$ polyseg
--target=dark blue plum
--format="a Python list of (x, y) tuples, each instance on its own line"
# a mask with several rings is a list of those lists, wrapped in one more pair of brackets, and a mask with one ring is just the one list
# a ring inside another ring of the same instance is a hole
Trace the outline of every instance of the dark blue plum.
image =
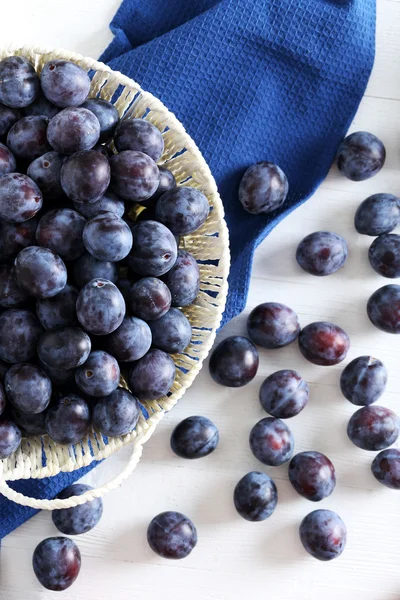
[(392, 194), (378, 193), (369, 197), (361, 203), (356, 212), (355, 217), (355, 227), (358, 233), (373, 236), (378, 236), (386, 233), (390, 233), (400, 222), (400, 199)]
[(4, 175), (8, 173), (16, 172), (16, 160), (14, 156), (11, 151), (8, 147), (1, 143), (0, 144), (0, 176)]
[(269, 302), (258, 305), (254, 308), (249, 315), (247, 323), (247, 328), (250, 339), (256, 344), (268, 349), (277, 349), (288, 345), (298, 338), (300, 331), (300, 326), (297, 315), (292, 309), (285, 305), (273, 302)]
[(339, 171), (346, 177), (353, 181), (363, 181), (376, 175), (382, 168), (385, 162), (386, 156), (386, 150), (381, 140), (371, 133), (360, 131), (351, 134), (345, 138), (339, 147), (336, 158)]
[(59, 327), (79, 325), (76, 314), (76, 302), (78, 295), (78, 290), (68, 283), (61, 292), (52, 298), (41, 299), (37, 300), (36, 311), (38, 317), (44, 329), (49, 330), (55, 329)]
[(63, 591), (70, 587), (79, 575), (81, 564), (81, 557), (79, 549), (73, 540), (62, 537), (52, 537), (44, 540), (36, 547), (33, 556), (33, 570), (40, 584), (45, 588), (54, 591)]
[(62, 59), (52, 60), (45, 65), (41, 73), (40, 81), (43, 92), (48, 100), (60, 108), (80, 106), (87, 99), (90, 89), (90, 80), (88, 74), (78, 65), (70, 61)]
[(150, 351), (142, 358), (132, 365), (129, 375), (129, 388), (138, 400), (154, 400), (160, 398), (169, 392), (174, 382), (176, 371), (175, 365), (171, 357), (166, 353), (158, 349), (155, 349)]
[(372, 462), (371, 469), (374, 476), (380, 483), (392, 489), (399, 490), (400, 488), (400, 450), (392, 448), (390, 449), (384, 450), (378, 454)]
[(86, 223), (83, 233), (83, 242), (88, 252), (98, 260), (116, 262), (120, 261), (128, 255), (131, 250), (133, 240), (131, 231), (127, 223), (115, 214), (110, 212), (101, 212)]
[(23, 118), (13, 125), (9, 131), (7, 137), (7, 145), (12, 152), (16, 159), (29, 163), (48, 152), (52, 149), (46, 137), (49, 120), (45, 117), (37, 116), (31, 116)]
[(369, 249), (368, 255), (369, 261), (373, 269), (379, 274), (388, 278), (396, 278), (400, 277), (400, 235), (392, 234), (383, 234), (373, 241)]
[(129, 256), (129, 266), (137, 273), (144, 276), (153, 276), (157, 277), (165, 274), (171, 269), (177, 258), (177, 246), (176, 241), (172, 233), (163, 225), (155, 221), (144, 221), (134, 225), (132, 228), (133, 243), (131, 252)]
[(110, 158), (111, 174), (111, 182), (112, 190), (122, 198), (129, 201), (136, 202), (141, 202), (149, 199), (156, 191), (158, 187), (160, 176), (158, 168), (156, 164), (151, 157), (141, 152), (128, 150), (115, 155)]
[(165, 315), (155, 320), (149, 322), (152, 335), (152, 346), (173, 354), (183, 352), (189, 345), (192, 335), (192, 329), (188, 319), (178, 308), (171, 308)]
[(97, 278), (92, 280), (82, 288), (79, 294), (76, 307), (78, 319), (81, 324), (86, 330), (95, 335), (106, 335), (116, 330), (121, 324), (124, 318), (126, 309), (125, 302), (122, 295), (116, 286), (111, 282), (104, 279)]
[(46, 212), (40, 219), (36, 233), (36, 239), (39, 246), (48, 248), (60, 256), (63, 260), (68, 261), (76, 260), (84, 253), (85, 249), (82, 238), (86, 220), (83, 216), (74, 210), (66, 208), (56, 209)]
[(217, 447), (219, 440), (219, 432), (216, 426), (212, 421), (205, 417), (199, 416), (193, 416), (185, 419), (176, 426), (172, 433), (170, 442), (171, 448), (175, 454), (182, 458), (191, 459), (196, 459), (205, 457), (212, 453)]
[(192, 254), (184, 250), (178, 250), (177, 260), (171, 269), (163, 276), (163, 280), (166, 284), (171, 292), (172, 306), (177, 307), (182, 307), (193, 303), (199, 293), (200, 283), (200, 273), (198, 264)]
[(197, 531), (192, 521), (180, 512), (169, 511), (158, 514), (150, 523), (147, 532), (147, 540), (152, 550), (161, 557), (171, 559), (182, 559), (189, 555), (197, 543)]
[(29, 436), (42, 435), (46, 433), (45, 421), (46, 411), (40, 412), (42, 413), (32, 414), (26, 413), (18, 409), (11, 405), (8, 405), (8, 411), (11, 419), (19, 428), (23, 437)]
[(46, 430), (51, 439), (57, 443), (62, 444), (74, 444), (79, 442), (87, 435), (91, 421), (89, 406), (85, 400), (75, 394), (69, 394), (61, 398), (51, 405), (46, 414)]
[(177, 187), (164, 193), (158, 201), (156, 207), (156, 219), (162, 223), (171, 230), (173, 234), (179, 236), (186, 235), (195, 231), (205, 223), (209, 214), (210, 208), (209, 203), (205, 195), (198, 190), (190, 187)]
[(80, 108), (71, 107), (61, 111), (49, 122), (47, 130), (47, 138), (53, 149), (60, 153), (69, 155), (81, 151), (91, 150), (99, 140), (100, 132), (100, 125), (96, 116), (90, 111), (84, 108)]
[(154, 209), (157, 202), (160, 197), (166, 192), (176, 187), (177, 183), (173, 174), (170, 170), (164, 167), (159, 166), (159, 176), (160, 176), (158, 188), (155, 192), (148, 200), (142, 201), (142, 204), (147, 207)]
[(152, 334), (149, 326), (144, 320), (130, 316), (125, 317), (121, 325), (104, 339), (104, 347), (109, 352), (120, 362), (132, 362), (140, 359), (148, 352), (152, 343)]
[(43, 363), (51, 369), (62, 369), (67, 371), (75, 368), (83, 364), (87, 359), (90, 353), (91, 347), (90, 337), (78, 327), (62, 327), (55, 330), (44, 332), (40, 338), (37, 349), (38, 356)]
[(221, 385), (229, 387), (241, 387), (249, 383), (255, 376), (257, 372), (259, 363), (259, 357), (257, 349), (249, 339), (241, 336), (232, 336), (223, 340), (216, 346), (211, 355), (209, 363), (209, 370), (212, 377), (215, 382)]
[(335, 469), (331, 461), (324, 454), (314, 451), (309, 451), (296, 454), (291, 460), (289, 466), (289, 479), (296, 492), (308, 500), (316, 502), (328, 497), (335, 490), (336, 480)]
[(32, 103), (39, 94), (40, 86), (39, 79), (33, 66), (28, 60), (21, 56), (10, 56), (0, 61), (0, 102), (9, 107), (20, 108), (25, 107)]
[(160, 197), (163, 193), (176, 187), (176, 181), (174, 176), (172, 172), (168, 168), (160, 166), (159, 168), (160, 178), (159, 185), (156, 192), (152, 197), (156, 196)]
[(19, 363), (28, 362), (36, 357), (36, 347), (41, 334), (43, 330), (36, 316), (32, 313), (26, 310), (14, 309), (10, 309), (3, 312), (0, 316), (0, 358), (8, 363)]
[(6, 373), (5, 382), (5, 390), (7, 395), (7, 399), (18, 409), (29, 414), (35, 414), (43, 412), (48, 406), (50, 402), (52, 391), (52, 385), (50, 379), (42, 369), (35, 365), (27, 363), (14, 364)]
[(299, 529), (300, 539), (306, 551), (315, 558), (322, 561), (329, 561), (334, 559), (341, 555), (345, 547), (347, 538), (347, 531), (344, 523), (340, 517), (333, 511), (320, 509), (309, 513), (302, 521)]
[(74, 264), (72, 268), (72, 274), (74, 282), (80, 289), (92, 280), (99, 278), (111, 281), (112, 283), (116, 283), (118, 279), (118, 270), (116, 262), (104, 261), (100, 261), (87, 252), (85, 252)]
[(64, 199), (65, 195), (61, 186), (60, 176), (61, 174), (61, 168), (65, 159), (65, 157), (54, 151), (50, 151), (35, 159), (29, 166), (27, 172), (28, 176), (36, 183), (41, 191), (44, 198), (52, 201), (57, 200)]
[(120, 120), (119, 113), (115, 106), (108, 101), (101, 98), (89, 98), (81, 107), (91, 111), (98, 119), (100, 126), (100, 135), (99, 142), (102, 144), (109, 141), (114, 137), (114, 133)]
[(121, 199), (115, 194), (109, 191), (107, 191), (100, 199), (95, 202), (91, 203), (74, 202), (75, 209), (88, 219), (90, 219), (102, 212), (109, 212), (113, 213), (119, 217), (123, 217), (125, 210), (125, 206), (123, 200)]
[(78, 386), (86, 395), (93, 397), (108, 396), (118, 387), (120, 379), (120, 369), (117, 360), (108, 353), (98, 349), (97, 351), (91, 352), (86, 362), (75, 371), (75, 379)]
[(388, 333), (395, 334), (400, 334), (400, 285), (391, 284), (380, 288), (372, 294), (367, 303), (367, 313), (370, 320), (377, 328)]
[(287, 198), (289, 187), (287, 177), (280, 167), (270, 162), (264, 161), (251, 166), (245, 172), (240, 183), (239, 190), (239, 199), (244, 209), (251, 214), (265, 214), (270, 213), (280, 208)]
[(164, 150), (164, 139), (159, 129), (148, 121), (139, 118), (135, 119), (124, 120), (119, 124), (115, 133), (114, 140), (115, 146), (118, 152), (129, 150), (134, 151), (139, 151), (149, 156), (156, 162), (161, 158)]
[(60, 108), (51, 103), (41, 92), (36, 99), (30, 104), (22, 109), (23, 116), (43, 116), (49, 119), (53, 118), (60, 110)]
[(58, 294), (65, 287), (67, 280), (67, 271), (64, 263), (58, 255), (48, 248), (34, 246), (30, 246), (20, 251), (15, 260), (15, 275), (18, 283), (23, 288), (32, 296), (43, 299), (52, 297)]
[(326, 276), (334, 273), (343, 267), (348, 255), (348, 250), (346, 242), (342, 237), (334, 233), (323, 231), (319, 231), (306, 236), (300, 243), (297, 248), (296, 255), (296, 259), (301, 268), (312, 275), (319, 276)]
[[(101, 498), (95, 498), (95, 499), (74, 507), (62, 509), (57, 509), (52, 511), (52, 519), (54, 524), (59, 531), (67, 535), (78, 535), (88, 532), (96, 526), (100, 520), (103, 510), (103, 502)], [(58, 499), (67, 499), (74, 496), (80, 496), (93, 489), (90, 485), (77, 483), (69, 486), (60, 492), (57, 496)]]
[[(1, 416), (4, 411), (6, 406), (6, 395), (4, 389), (4, 387), (2, 383), (0, 383), (0, 414)], [(8, 365), (5, 365), (3, 362), (3, 367), (6, 367), (4, 375), (5, 374), (6, 374), (8, 370)]]
[(28, 293), (19, 286), (14, 276), (14, 270), (11, 265), (3, 264), (0, 267), (0, 307), (5, 308), (17, 308), (26, 304), (28, 297)]
[(111, 437), (117, 437), (125, 435), (134, 429), (138, 421), (141, 411), (140, 406), (136, 398), (125, 389), (119, 388), (106, 397), (100, 398), (93, 410), (93, 426), (97, 429), (104, 435)]
[(10, 129), (18, 120), (22, 118), (22, 114), (18, 109), (9, 107), (4, 105), (0, 103), (0, 138), (4, 139)]
[(301, 330), (299, 337), (299, 348), (304, 357), (313, 364), (324, 366), (330, 366), (338, 364), (345, 359), (350, 346), (350, 341), (346, 332), (335, 324), (328, 322), (315, 322), (308, 325)]
[(372, 406), (366, 406), (358, 410), (353, 414), (348, 423), (347, 432), (349, 439), (357, 446), (365, 450), (376, 451), (387, 448), (393, 444), (397, 440), (400, 430), (400, 418), (391, 410), (381, 406), (374, 405)]
[(290, 460), (293, 454), (294, 448), (294, 439), (289, 427), (281, 420), (273, 417), (269, 417), (261, 420), (251, 429), (249, 441), (250, 448), (255, 457), (261, 462), (266, 465), (273, 466), (278, 466)]
[(301, 412), (308, 402), (309, 390), (307, 383), (302, 378), (299, 373), (293, 370), (281, 370), (272, 374), (266, 378), (261, 386), (259, 394), (260, 402), (265, 411), (275, 417), (282, 419), (294, 417)]
[(5, 258), (15, 258), (20, 251), (25, 247), (35, 245), (35, 235), (38, 222), (37, 218), (32, 218), (27, 221), (20, 223), (11, 223), (3, 221), (0, 221), (0, 255)]
[(256, 522), (262, 521), (270, 517), (276, 507), (278, 500), (278, 494), (276, 486), (273, 480), (267, 475), (261, 472), (254, 471), (246, 474), (236, 485), (233, 498), (235, 507), (240, 516), (249, 521)]
[(100, 153), (94, 150), (89, 150), (78, 152), (67, 158), (63, 164), (61, 171), (61, 186), (68, 197), (73, 201), (78, 201), (82, 203), (88, 203), (97, 202), (105, 194), (110, 182), (110, 166), (108, 160)]
[(341, 375), (340, 382), (341, 391), (346, 398), (355, 405), (364, 406), (370, 405), (377, 401), (384, 391), (386, 386), (388, 375), (386, 368), (380, 360), (370, 356), (360, 356), (352, 361), (346, 366)]
[(132, 313), (138, 317), (147, 321), (151, 321), (159, 318), (167, 313), (171, 306), (171, 293), (165, 283), (154, 277), (146, 277), (130, 285), (127, 292), (128, 306)]
[(27, 176), (19, 173), (9, 173), (0, 177), (0, 219), (12, 223), (20, 223), (28, 220), (35, 216), (37, 212), (41, 209), (43, 202), (42, 194), (35, 182)]
[(9, 420), (1, 418), (0, 421), (0, 459), (4, 459), (12, 455), (19, 448), (21, 441), (22, 436), (20, 430), (15, 423)]

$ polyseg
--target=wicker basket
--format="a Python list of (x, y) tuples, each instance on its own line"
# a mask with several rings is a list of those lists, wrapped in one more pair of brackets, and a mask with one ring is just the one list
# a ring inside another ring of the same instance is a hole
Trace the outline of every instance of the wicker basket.
[[(145, 403), (149, 415), (147, 419), (142, 415), (134, 432), (120, 438), (106, 439), (94, 430), (82, 443), (71, 446), (58, 445), (47, 436), (24, 438), (18, 451), (9, 458), (0, 461), (0, 493), (17, 503), (39, 509), (51, 509), (75, 506), (102, 495), (120, 485), (131, 473), (141, 457), (143, 444), (149, 439), (163, 415), (175, 405), (195, 379), (213, 343), (225, 306), (230, 258), (227, 227), (224, 218), (223, 206), (210, 170), (197, 147), (178, 120), (157, 98), (142, 90), (137, 83), (118, 72), (111, 71), (107, 66), (92, 59), (61, 49), (49, 51), (34, 47), (24, 47), (17, 50), (7, 49), (0, 52), (0, 59), (13, 54), (24, 56), (33, 63), (38, 71), (51, 59), (62, 58), (74, 61), (93, 75), (90, 97), (98, 96), (108, 100), (116, 97), (115, 105), (123, 119), (142, 117), (154, 124), (164, 133), (165, 149), (160, 164), (165, 164), (174, 174), (179, 184), (197, 188), (207, 196), (212, 209), (206, 223), (197, 231), (181, 240), (181, 245), (193, 254), (199, 263), (201, 277), (200, 292), (194, 304), (183, 309), (193, 328), (193, 338), (185, 353), (173, 356), (177, 369), (177, 375), (170, 394), (159, 400)], [(12, 480), (50, 477), (62, 472), (69, 472), (88, 465), (93, 461), (104, 459), (129, 443), (133, 443), (133, 451), (125, 468), (110, 481), (99, 488), (65, 500), (43, 500), (27, 497), (12, 490), (6, 482)]]

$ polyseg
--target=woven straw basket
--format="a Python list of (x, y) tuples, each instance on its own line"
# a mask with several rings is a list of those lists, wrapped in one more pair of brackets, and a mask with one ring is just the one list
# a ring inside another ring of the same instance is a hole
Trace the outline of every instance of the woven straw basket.
[[(165, 150), (159, 164), (165, 164), (173, 172), (179, 185), (191, 186), (200, 190), (207, 196), (212, 208), (206, 223), (196, 232), (182, 239), (181, 246), (192, 253), (199, 263), (201, 277), (200, 292), (194, 304), (183, 309), (193, 328), (192, 341), (184, 353), (173, 356), (177, 369), (177, 375), (170, 394), (158, 400), (144, 403), (149, 415), (147, 419), (142, 415), (134, 431), (120, 438), (104, 439), (97, 431), (92, 431), (85, 440), (72, 446), (57, 445), (46, 435), (23, 439), (19, 450), (9, 458), (0, 461), (0, 493), (17, 503), (34, 508), (49, 510), (74, 506), (101, 496), (120, 485), (131, 473), (141, 457), (143, 444), (149, 439), (163, 415), (175, 405), (195, 379), (213, 343), (224, 309), (227, 293), (227, 279), (230, 261), (228, 235), (222, 203), (215, 182), (207, 165), (196, 145), (176, 118), (157, 98), (142, 90), (137, 83), (118, 72), (113, 72), (104, 64), (61, 49), (49, 51), (34, 47), (24, 47), (17, 50), (7, 49), (0, 52), (0, 59), (13, 54), (24, 56), (33, 63), (39, 72), (48, 60), (61, 58), (74, 61), (93, 75), (90, 97), (98, 96), (108, 100), (117, 97), (115, 105), (123, 119), (144, 118), (154, 124), (164, 133)], [(7, 481), (31, 478), (42, 478), (56, 475), (61, 472), (70, 472), (107, 457), (124, 446), (133, 442), (133, 451), (125, 468), (110, 481), (98, 488), (68, 499), (41, 500), (28, 497), (14, 491), (7, 485)]]

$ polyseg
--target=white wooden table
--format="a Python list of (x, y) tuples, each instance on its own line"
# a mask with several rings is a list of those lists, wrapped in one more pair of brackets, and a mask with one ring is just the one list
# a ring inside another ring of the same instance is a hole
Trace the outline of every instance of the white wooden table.
[[(341, 396), (338, 384), (341, 367), (318, 368), (303, 360), (295, 344), (280, 351), (261, 351), (259, 374), (249, 386), (235, 390), (218, 387), (209, 377), (207, 364), (186, 396), (163, 421), (145, 449), (143, 459), (134, 474), (124, 486), (104, 499), (104, 517), (97, 528), (77, 540), (84, 560), (77, 582), (62, 597), (71, 600), (245, 600), (391, 600), (400, 599), (400, 495), (377, 484), (369, 471), (374, 454), (359, 450), (346, 439), (346, 423), (355, 408)], [(349, 360), (361, 354), (374, 354), (386, 363), (390, 377), (382, 403), (400, 412), (400, 338), (381, 333), (369, 323), (364, 307), (371, 292), (388, 282), (373, 272), (367, 261), (367, 248), (372, 239), (357, 235), (352, 225), (355, 208), (369, 194), (379, 192), (400, 193), (400, 1), (378, 0), (377, 53), (375, 68), (368, 89), (351, 129), (371, 130), (385, 142), (388, 160), (382, 172), (372, 180), (356, 184), (339, 176), (334, 169), (314, 197), (278, 226), (257, 250), (247, 311), (262, 301), (277, 301), (289, 304), (299, 315), (302, 325), (315, 320), (330, 320), (342, 326), (350, 335), (352, 343)], [(317, 506), (296, 495), (287, 480), (287, 466), (265, 469), (276, 480), (280, 499), (273, 517), (262, 523), (247, 523), (236, 514), (232, 502), (232, 491), (237, 481), (248, 471), (262, 468), (248, 448), (248, 433), (253, 424), (265, 415), (258, 402), (258, 389), (265, 376), (281, 367), (298, 369), (310, 384), (311, 396), (308, 407), (290, 423), (296, 438), (296, 451), (312, 449), (327, 453), (337, 468), (338, 484), (333, 495), (317, 505), (337, 511), (348, 526), (348, 543), (342, 558), (323, 564), (306, 555), (297, 536), (301, 519)], [(63, 47), (96, 57), (111, 39), (107, 25), (120, 0), (9, 0), (1, 4), (0, 43), (31, 43)], [(42, 512), (5, 539), (1, 551), (0, 600), (48, 600), (56, 595), (38, 586), (31, 568), (32, 549), (44, 538), (56, 534), (49, 513)], [(179, 510), (190, 516), (198, 527), (199, 545), (188, 558), (180, 562), (166, 561), (153, 554), (146, 543), (146, 526), (154, 515), (164, 510)], [(344, 270), (328, 278), (314, 278), (300, 271), (294, 259), (295, 246), (305, 234), (326, 228), (345, 236), (351, 252)], [(195, 414), (206, 415), (220, 428), (221, 440), (218, 450), (206, 459), (190, 462), (176, 457), (169, 448), (170, 430), (185, 417)], [(85, 479), (92, 484), (100, 483), (122, 466), (128, 455), (125, 451), (108, 460)], [(219, 337), (245, 333), (246, 313), (225, 327)]]

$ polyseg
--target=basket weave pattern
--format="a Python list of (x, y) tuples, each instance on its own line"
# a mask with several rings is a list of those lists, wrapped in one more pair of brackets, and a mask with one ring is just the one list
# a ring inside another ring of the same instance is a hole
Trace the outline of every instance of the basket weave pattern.
[[(101, 97), (107, 100), (117, 97), (115, 104), (122, 118), (144, 118), (159, 128), (163, 133), (165, 148), (160, 164), (164, 164), (173, 172), (178, 184), (197, 188), (207, 196), (211, 209), (207, 222), (197, 231), (181, 239), (181, 247), (191, 252), (200, 263), (200, 293), (193, 304), (183, 309), (193, 328), (192, 340), (185, 352), (173, 356), (177, 369), (177, 375), (170, 394), (158, 400), (144, 403), (149, 415), (147, 420), (142, 414), (134, 432), (119, 438), (105, 438), (94, 430), (81, 443), (70, 446), (56, 444), (47, 435), (25, 438), (17, 452), (9, 458), (0, 461), (0, 492), (13, 501), (34, 508), (49, 510), (74, 506), (100, 496), (120, 485), (133, 470), (141, 457), (143, 445), (150, 437), (164, 414), (174, 406), (194, 380), (213, 343), (224, 309), (227, 293), (227, 280), (230, 262), (228, 233), (224, 218), (223, 206), (214, 180), (208, 167), (198, 148), (177, 119), (157, 98), (142, 90), (138, 84), (120, 73), (112, 71), (104, 64), (65, 50), (46, 51), (36, 47), (24, 47), (17, 50), (7, 49), (0, 52), (0, 60), (9, 55), (17, 54), (25, 57), (32, 62), (39, 73), (48, 60), (62, 58), (74, 61), (93, 75), (90, 97)], [(32, 478), (43, 478), (75, 470), (88, 465), (93, 461), (104, 459), (129, 443), (133, 443), (133, 452), (125, 468), (111, 481), (96, 489), (65, 500), (40, 500), (23, 496), (10, 488), (5, 481)]]

